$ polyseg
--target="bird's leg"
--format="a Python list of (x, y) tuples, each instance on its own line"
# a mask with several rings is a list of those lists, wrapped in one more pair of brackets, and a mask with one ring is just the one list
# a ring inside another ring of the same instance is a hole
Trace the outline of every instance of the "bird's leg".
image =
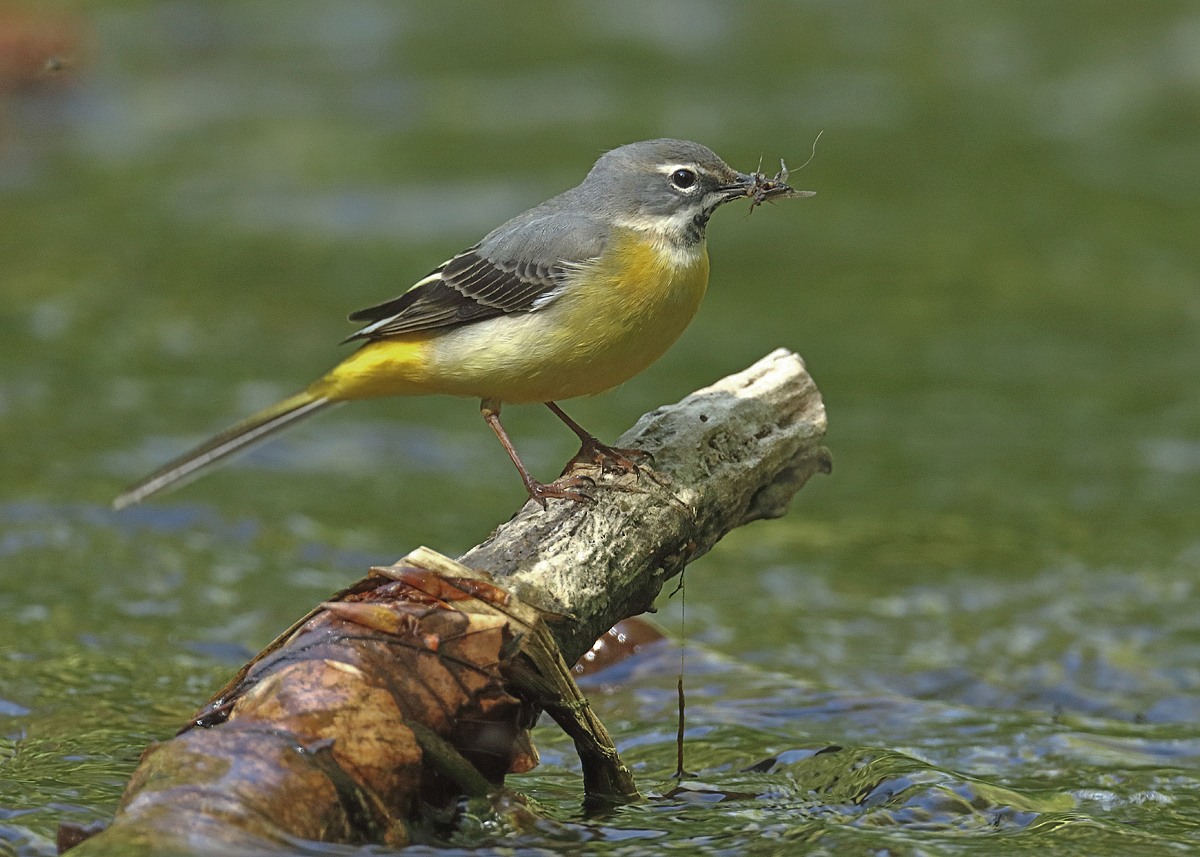
[(640, 473), (639, 464), (653, 459), (650, 453), (636, 449), (616, 448), (604, 444), (574, 421), (555, 403), (555, 402), (549, 401), (545, 405), (568, 426), (581, 440), (581, 448), (573, 460), (587, 459), (593, 461), (605, 469), (612, 469), (627, 472)]
[(481, 413), (498, 438), (520, 474), (529, 496), (545, 509), (549, 498), (569, 499), (578, 502), (591, 502), (594, 498), (573, 488), (595, 484), (586, 477), (576, 477), (549, 484), (541, 483), (534, 479), (523, 463), (499, 419), (501, 403), (498, 399), (483, 399), (481, 403)]

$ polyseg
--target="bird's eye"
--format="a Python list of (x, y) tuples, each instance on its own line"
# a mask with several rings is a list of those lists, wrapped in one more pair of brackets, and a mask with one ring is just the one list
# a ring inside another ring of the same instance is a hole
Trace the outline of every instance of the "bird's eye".
[(676, 188), (684, 190), (690, 188), (696, 183), (697, 177), (695, 171), (688, 169), (680, 168), (671, 173), (670, 181)]

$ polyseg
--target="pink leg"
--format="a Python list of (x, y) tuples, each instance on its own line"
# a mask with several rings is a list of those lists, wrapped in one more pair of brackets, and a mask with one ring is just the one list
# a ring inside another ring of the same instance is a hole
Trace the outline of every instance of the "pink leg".
[(595, 483), (585, 477), (575, 477), (559, 482), (547, 484), (541, 483), (534, 479), (521, 460), (499, 419), (501, 403), (494, 399), (486, 399), (481, 402), (481, 411), (487, 424), (491, 427), (516, 467), (531, 498), (536, 501), (545, 509), (549, 498), (569, 499), (578, 502), (591, 502), (592, 498), (585, 493), (571, 489)]
[(641, 450), (616, 448), (604, 444), (574, 421), (554, 402), (545, 402), (546, 406), (568, 426), (581, 439), (581, 448), (573, 460), (584, 459), (592, 460), (606, 469), (612, 469), (627, 472), (640, 473), (639, 460), (644, 463), (648, 459), (653, 459), (650, 454)]

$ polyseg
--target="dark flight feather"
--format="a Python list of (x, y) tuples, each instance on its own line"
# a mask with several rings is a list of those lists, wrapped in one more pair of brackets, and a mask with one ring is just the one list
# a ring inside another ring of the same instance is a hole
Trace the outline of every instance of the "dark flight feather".
[(477, 254), (474, 247), (450, 259), (405, 293), (393, 299), (353, 313), (350, 321), (371, 323), (346, 340), (368, 339), (372, 340), (405, 333), (455, 326), (511, 313), (530, 311), (562, 284), (566, 275), (566, 267), (523, 261), (507, 264), (497, 264)]

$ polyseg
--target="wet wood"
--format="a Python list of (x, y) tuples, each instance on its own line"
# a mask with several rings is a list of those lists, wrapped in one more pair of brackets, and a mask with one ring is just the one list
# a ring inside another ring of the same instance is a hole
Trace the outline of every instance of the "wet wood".
[[(495, 800), (508, 773), (528, 771), (538, 759), (527, 731), (542, 709), (571, 735), (582, 760), (586, 794), (615, 801), (637, 796), (631, 776), (567, 670), (612, 624), (649, 608), (663, 585), (735, 526), (784, 514), (792, 496), (812, 474), (830, 470), (829, 452), (821, 446), (826, 421), (820, 395), (797, 355), (780, 349), (746, 370), (643, 417), (618, 443), (653, 455), (653, 471), (606, 473), (594, 461), (576, 462), (565, 475), (594, 479), (593, 502), (554, 501), (547, 512), (533, 502), (457, 563), (423, 548), (342, 591), (301, 620), (233, 678), (176, 738), (148, 748), (126, 791), (112, 826), (72, 847), (71, 854), (236, 853), (284, 847), (294, 838), (353, 844), (380, 843), (397, 846), (451, 830), (460, 799)], [(92, 831), (65, 829), (59, 841), (73, 844)], [(509, 818), (528, 815), (519, 800), (507, 800)]]

